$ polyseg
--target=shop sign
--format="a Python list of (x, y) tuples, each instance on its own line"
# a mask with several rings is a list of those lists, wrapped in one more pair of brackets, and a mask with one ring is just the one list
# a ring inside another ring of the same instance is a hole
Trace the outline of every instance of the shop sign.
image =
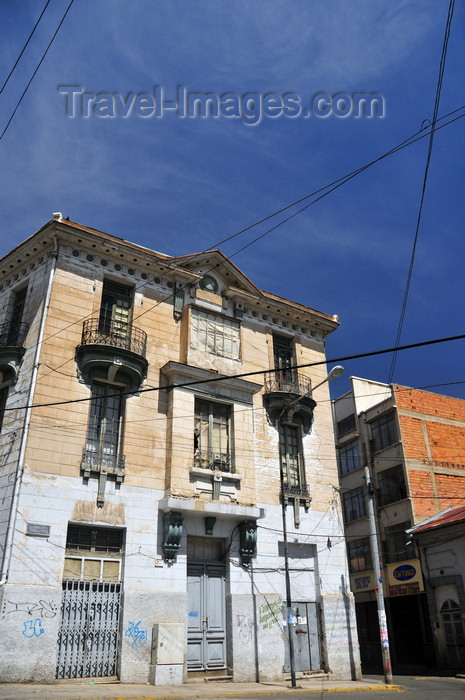
[[(414, 591), (419, 592), (423, 590), (423, 581), (419, 558), (414, 560), (399, 562), (387, 565), (387, 576), (389, 587), (390, 595), (401, 595), (410, 594)], [(395, 593), (394, 591), (402, 588), (406, 591)], [(412, 583), (417, 585), (412, 587)], [(391, 588), (394, 590), (391, 594)]]
[(373, 572), (361, 574), (355, 574), (351, 575), (350, 579), (351, 583), (351, 589), (353, 593), (355, 593), (363, 591), (374, 590), (375, 586)]

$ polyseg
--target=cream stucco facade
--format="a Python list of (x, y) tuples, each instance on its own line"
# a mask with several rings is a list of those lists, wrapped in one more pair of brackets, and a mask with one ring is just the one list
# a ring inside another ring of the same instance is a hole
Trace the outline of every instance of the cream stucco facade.
[(287, 654), (281, 491), (285, 497), (289, 558), (297, 671), (323, 668), (338, 678), (356, 678), (360, 668), (353, 600), (349, 585), (328, 388), (325, 382), (311, 392), (326, 377), (325, 338), (338, 326), (335, 318), (260, 290), (218, 250), (174, 259), (57, 216), (1, 260), (0, 387), (3, 419), (0, 441), (0, 538), (2, 562), (0, 589), (0, 674), (4, 681), (52, 681), (56, 678), (115, 676), (124, 682), (183, 683), (189, 674), (228, 674), (236, 681), (280, 678), (289, 665)]

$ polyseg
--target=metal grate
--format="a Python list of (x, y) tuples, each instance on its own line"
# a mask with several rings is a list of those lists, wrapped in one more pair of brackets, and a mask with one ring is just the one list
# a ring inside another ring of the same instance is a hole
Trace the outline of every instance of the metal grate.
[(58, 660), (56, 677), (60, 679), (69, 678), (104, 677), (116, 675), (117, 667), (121, 586), (120, 582), (107, 583), (77, 580), (68, 580), (63, 582), (63, 596), (61, 610), (61, 625), (58, 637)]

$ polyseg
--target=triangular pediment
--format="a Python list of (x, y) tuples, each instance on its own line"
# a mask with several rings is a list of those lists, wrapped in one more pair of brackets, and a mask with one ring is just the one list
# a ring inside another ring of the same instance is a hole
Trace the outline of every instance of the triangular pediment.
[(204, 277), (208, 281), (210, 277), (215, 282), (211, 281), (212, 286), (216, 287), (215, 283), (218, 285), (215, 293), (220, 294), (225, 294), (228, 290), (233, 289), (239, 290), (243, 292), (261, 297), (262, 293), (238, 267), (233, 263), (219, 250), (213, 250), (195, 254), (171, 258), (172, 263), (182, 268)]

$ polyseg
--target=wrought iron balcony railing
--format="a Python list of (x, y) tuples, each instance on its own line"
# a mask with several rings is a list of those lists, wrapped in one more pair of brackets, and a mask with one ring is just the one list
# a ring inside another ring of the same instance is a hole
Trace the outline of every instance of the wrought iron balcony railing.
[(265, 373), (265, 393), (272, 393), (276, 392), (291, 393), (302, 395), (308, 394), (311, 390), (311, 380), (307, 377), (298, 374), (289, 370), (276, 370)]
[(11, 322), (0, 324), (0, 347), (23, 347), (29, 328), (29, 324), (22, 322), (18, 324), (12, 324)]
[(298, 485), (292, 485), (285, 483), (283, 485), (283, 491), (285, 495), (291, 497), (295, 496), (299, 496), (304, 498), (308, 498), (309, 494), (308, 487), (305, 485), (302, 486)]
[(218, 469), (224, 472), (235, 473), (235, 466), (233, 456), (228, 453), (221, 453), (202, 450), (196, 450), (194, 454), (194, 466), (200, 468), (213, 470)]
[(99, 319), (89, 319), (84, 321), (81, 341), (81, 345), (106, 345), (112, 347), (128, 350), (144, 357), (146, 356), (147, 335), (143, 330), (133, 327), (132, 324), (112, 321), (110, 322), (103, 322)]
[(104, 450), (100, 450), (98, 451), (90, 449), (87, 447), (83, 449), (82, 458), (82, 466), (85, 470), (87, 464), (92, 471), (94, 467), (109, 467), (110, 474), (114, 470), (125, 470), (125, 456), (116, 454), (109, 453)]

